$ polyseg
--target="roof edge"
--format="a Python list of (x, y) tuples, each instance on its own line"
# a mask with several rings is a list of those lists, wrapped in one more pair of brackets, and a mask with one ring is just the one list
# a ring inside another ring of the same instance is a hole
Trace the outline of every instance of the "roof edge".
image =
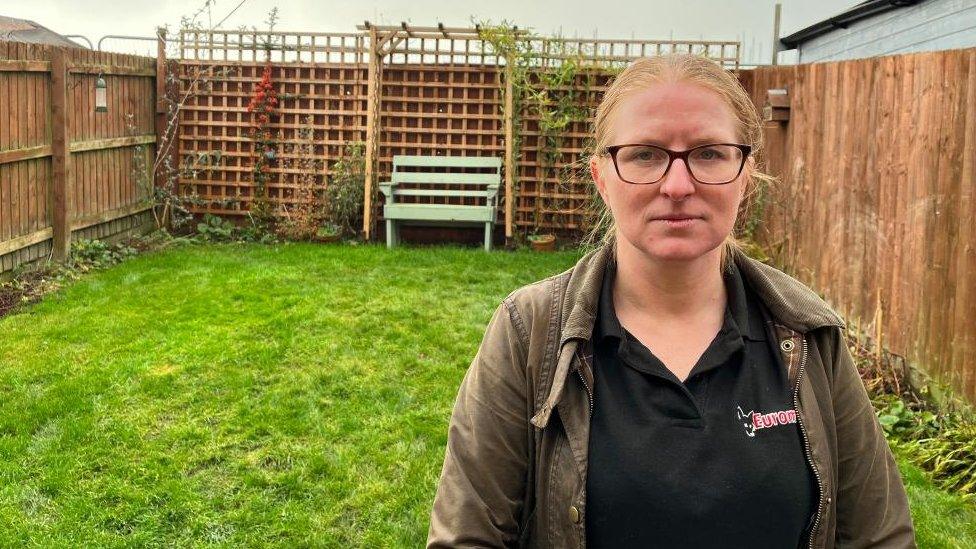
[(785, 50), (795, 49), (799, 44), (827, 33), (837, 28), (845, 28), (852, 23), (899, 8), (913, 6), (923, 0), (868, 0), (855, 6), (840, 14), (814, 24), (778, 40)]

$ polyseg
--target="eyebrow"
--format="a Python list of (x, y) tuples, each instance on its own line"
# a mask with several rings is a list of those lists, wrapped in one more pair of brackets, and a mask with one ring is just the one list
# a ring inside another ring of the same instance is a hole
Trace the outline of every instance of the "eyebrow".
[[(696, 138), (689, 140), (689, 146), (692, 147), (704, 144), (738, 142), (735, 138), (730, 141), (711, 134), (709, 134), (703, 137)], [(643, 137), (634, 141), (629, 141), (629, 143), (654, 145), (662, 147), (665, 147), (664, 140), (650, 137)]]

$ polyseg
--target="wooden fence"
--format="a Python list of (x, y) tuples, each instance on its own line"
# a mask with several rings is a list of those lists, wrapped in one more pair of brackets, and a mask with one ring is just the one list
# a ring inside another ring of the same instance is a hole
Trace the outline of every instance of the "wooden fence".
[[(72, 238), (110, 238), (143, 228), (151, 219), (147, 203), (156, 137), (154, 128), (156, 59), (0, 41), (0, 273), (43, 257), (65, 258)], [(106, 82), (107, 112), (95, 112), (95, 85), (99, 76)]]
[[(359, 33), (335, 34), (224, 31), (184, 32), (179, 38), (181, 92), (188, 97), (180, 118), (181, 187), (211, 203), (196, 211), (245, 216), (252, 198), (253, 144), (246, 135), (253, 120), (246, 110), (253, 88), (267, 63), (280, 96), (280, 118), (271, 125), (282, 148), (267, 191), (272, 203), (293, 204), (297, 172), (287, 167), (295, 158), (289, 151), (303, 125), (312, 129), (317, 158), (325, 165), (319, 176), (329, 179), (332, 164), (342, 157), (344, 144), (363, 143), (367, 186), (363, 232), (369, 239), (382, 210), (375, 197), (376, 183), (388, 178), (394, 154), (495, 156), (505, 158), (505, 189), (499, 212), (506, 236), (535, 227), (571, 230), (583, 229), (593, 186), (586, 179), (558, 173), (554, 166), (575, 164), (580, 158), (589, 135), (589, 114), (598, 102), (614, 67), (640, 56), (656, 52), (687, 51), (701, 52), (732, 68), (738, 67), (738, 43), (534, 38), (525, 40), (532, 53), (528, 89), (547, 85), (542, 76), (568, 59), (578, 60), (583, 68), (573, 75), (571, 81), (550, 89), (550, 102), (570, 93), (582, 112), (549, 142), (540, 127), (540, 111), (529, 100), (516, 101), (509, 69), (513, 62), (495, 51), (476, 28), (362, 26)], [(185, 169), (217, 155), (222, 160), (199, 169)]]
[(761, 236), (788, 269), (824, 294), (853, 320), (871, 329), (888, 349), (920, 365), (976, 402), (976, 202), (976, 48), (744, 71), (742, 78), (757, 104), (764, 105), (768, 89), (787, 89), (789, 121), (768, 123), (769, 155), (772, 171), (782, 180), (769, 199)]

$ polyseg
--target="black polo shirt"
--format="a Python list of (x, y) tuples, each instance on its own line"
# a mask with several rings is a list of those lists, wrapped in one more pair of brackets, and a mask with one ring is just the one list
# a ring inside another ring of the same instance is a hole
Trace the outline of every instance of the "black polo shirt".
[(604, 279), (594, 334), (594, 411), (591, 420), (585, 515), (588, 547), (727, 547), (774, 548), (797, 547), (814, 513), (815, 480), (806, 462), (788, 379), (759, 299), (747, 286), (734, 264), (723, 276), (728, 296), (723, 326), (682, 383), (651, 351), (619, 324), (611, 298), (615, 265), (611, 260)]

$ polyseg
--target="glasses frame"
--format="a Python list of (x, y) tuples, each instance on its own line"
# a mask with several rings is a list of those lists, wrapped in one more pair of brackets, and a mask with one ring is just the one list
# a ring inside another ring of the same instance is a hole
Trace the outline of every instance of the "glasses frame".
[[(739, 177), (752, 150), (752, 146), (736, 143), (713, 143), (705, 144), (681, 151), (672, 150), (656, 145), (645, 143), (628, 143), (605, 147), (604, 154), (610, 156), (616, 172), (619, 178), (628, 184), (643, 185), (656, 184), (666, 177), (675, 159), (682, 159), (690, 175), (696, 182), (706, 185), (722, 185), (730, 183)], [(688, 162), (689, 155), (694, 151), (716, 145), (722, 145), (733, 146), (742, 151), (742, 160), (736, 175), (727, 181), (719, 183), (709, 183), (701, 181), (695, 176)], [(667, 167), (659, 179), (648, 183), (637, 183), (626, 179), (621, 175), (617, 161), (617, 153), (622, 147), (639, 146), (652, 147), (667, 152), (669, 159)]]

